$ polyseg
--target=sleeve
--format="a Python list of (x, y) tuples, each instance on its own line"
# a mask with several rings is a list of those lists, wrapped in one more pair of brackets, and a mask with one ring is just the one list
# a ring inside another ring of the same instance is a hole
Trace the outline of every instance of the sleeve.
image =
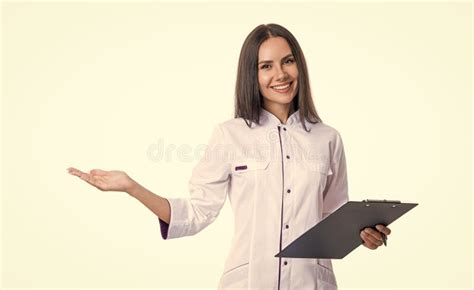
[(168, 198), (171, 208), (170, 223), (168, 224), (160, 219), (159, 222), (161, 233), (163, 239), (170, 239), (193, 235), (199, 232), (209, 225), (215, 220), (226, 200), (229, 180), (230, 170), (226, 153), (226, 145), (224, 142), (224, 135), (220, 123), (214, 130), (206, 148), (204, 155), (198, 162), (194, 168), (188, 185), (189, 191), (189, 196), (185, 198)]
[(330, 163), (330, 167), (333, 172), (333, 174), (328, 177), (327, 183), (323, 193), (323, 219), (339, 208), (349, 200), (348, 195), (348, 186), (346, 162), (343, 144), (340, 134), (336, 132), (335, 142), (332, 147), (332, 155)]

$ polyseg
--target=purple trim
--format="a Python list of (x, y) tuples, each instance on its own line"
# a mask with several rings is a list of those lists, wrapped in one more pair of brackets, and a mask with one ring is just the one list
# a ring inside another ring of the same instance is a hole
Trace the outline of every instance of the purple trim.
[(236, 171), (240, 170), (244, 170), (247, 169), (247, 165), (243, 165), (239, 166), (236, 166), (235, 169)]
[[(282, 237), (283, 217), (283, 210), (285, 181), (284, 168), (283, 149), (281, 135), (281, 128), (282, 127), (278, 126), (279, 139), (281, 152), (282, 180), (282, 198), (280, 220), (280, 233), (279, 250), (282, 251)], [(281, 257), (279, 257), (279, 262), (278, 283), (278, 290), (280, 290), (281, 282)], [(288, 159), (288, 154), (287, 157)]]
[(162, 238), (166, 240), (168, 235), (169, 224), (165, 222), (160, 219), (159, 218), (160, 227)]

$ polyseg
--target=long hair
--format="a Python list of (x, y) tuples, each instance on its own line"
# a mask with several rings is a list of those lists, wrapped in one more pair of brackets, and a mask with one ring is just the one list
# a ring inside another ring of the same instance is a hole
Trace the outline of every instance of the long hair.
[(292, 102), (293, 107), (295, 111), (299, 109), (299, 116), (305, 130), (308, 131), (305, 121), (314, 124), (322, 121), (316, 111), (312, 98), (307, 67), (303, 52), (294, 36), (287, 29), (280, 25), (271, 23), (257, 26), (246, 38), (241, 49), (239, 60), (235, 92), (235, 105), (234, 118), (242, 117), (250, 128), (253, 122), (260, 125), (259, 115), (263, 105), (263, 97), (260, 92), (258, 81), (258, 54), (260, 46), (263, 42), (271, 37), (283, 37), (288, 43), (297, 65), (298, 71), (298, 86), (297, 93)]

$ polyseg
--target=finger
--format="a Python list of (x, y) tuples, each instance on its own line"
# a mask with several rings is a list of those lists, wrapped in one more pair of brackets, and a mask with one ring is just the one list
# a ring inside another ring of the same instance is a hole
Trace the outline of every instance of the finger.
[(373, 245), (377, 245), (379, 242), (368, 234), (364, 232), (362, 234), (362, 239), (365, 244)]
[(83, 180), (87, 182), (92, 184), (91, 181), (92, 183), (92, 178), (89, 174), (82, 172), (80, 172), (77, 176)]
[(371, 228), (366, 228), (365, 227), (364, 232), (368, 234), (368, 236), (376, 240), (383, 241), (381, 233)]
[(95, 178), (90, 175), (90, 174), (83, 172), (79, 170), (77, 170), (72, 173), (72, 174), (79, 177), (81, 179), (85, 181), (94, 186), (95, 186)]
[(68, 173), (70, 173), (72, 175), (80, 177), (82, 175), (80, 174), (84, 174), (85, 173), (75, 168), (71, 167), (69, 168), (68, 169)]
[(94, 176), (94, 186), (101, 190), (107, 190), (107, 183), (104, 176)]
[(372, 250), (378, 249), (377, 248), (378, 246), (374, 244), (369, 242), (365, 242), (364, 244), (363, 242), (363, 246), (364, 246)]
[(372, 240), (370, 239), (368, 234), (364, 231), (361, 231), (360, 236), (362, 240), (363, 243), (367, 244), (371, 243), (369, 244), (372, 244)]
[(90, 174), (93, 175), (104, 175), (108, 172), (100, 169), (94, 169), (90, 171)]
[(362, 237), (364, 241), (375, 245), (379, 246), (383, 244), (383, 241), (378, 239), (372, 235), (368, 233), (364, 230), (362, 233)]
[(77, 171), (77, 169), (73, 167), (69, 167), (68, 169), (67, 167), (67, 172), (71, 174), (73, 174), (71, 173)]
[(378, 246), (371, 243), (368, 243), (364, 244), (366, 247), (372, 250), (374, 250), (378, 248)]
[(376, 229), (380, 232), (385, 233), (383, 234), (388, 235), (392, 232), (391, 231), (388, 227), (383, 226), (385, 225), (378, 224), (377, 226), (376, 224)]
[[(99, 175), (93, 175), (85, 173), (79, 170), (72, 167), (70, 167), (69, 169), (68, 167), (68, 172), (73, 175), (77, 176), (91, 185), (99, 189), (100, 190), (105, 190), (106, 188), (106, 182), (104, 181), (104, 177)], [(91, 172), (93, 171), (92, 169)]]
[(87, 182), (91, 185), (99, 189), (100, 190), (104, 190), (104, 187), (105, 185), (102, 179), (98, 179), (100, 178), (98, 176), (94, 176), (87, 174), (85, 174), (80, 178)]
[(372, 237), (367, 233), (363, 230), (360, 233), (360, 237), (362, 238), (363, 244), (366, 247), (372, 250), (374, 250), (378, 248), (381, 244), (381, 242), (379, 246), (378, 241), (373, 242), (373, 237)]
[(383, 241), (382, 234), (379, 232), (371, 228), (367, 228), (363, 231), (365, 232), (374, 239), (379, 241)]

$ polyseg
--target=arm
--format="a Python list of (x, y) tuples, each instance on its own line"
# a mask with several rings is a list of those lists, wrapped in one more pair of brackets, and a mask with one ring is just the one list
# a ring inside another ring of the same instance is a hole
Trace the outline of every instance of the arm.
[(217, 126), (214, 130), (204, 154), (194, 168), (188, 185), (189, 189), (189, 196), (184, 198), (168, 198), (164, 201), (150, 193), (145, 193), (145, 200), (155, 200), (156, 202), (154, 209), (149, 207), (152, 211), (157, 210), (159, 214), (159, 223), (163, 239), (170, 239), (193, 235), (201, 231), (213, 222), (217, 217), (226, 199), (229, 180), (230, 170), (228, 163), (227, 146), (224, 140), (224, 133), (221, 127)]
[(226, 199), (228, 183), (230, 179), (230, 169), (228, 163), (228, 151), (225, 143), (223, 131), (219, 124), (214, 130), (204, 155), (193, 170), (189, 185), (190, 196), (186, 198), (170, 198), (166, 199), (151, 192), (136, 182), (124, 172), (117, 170), (106, 171), (98, 169), (94, 169), (87, 173), (72, 167), (68, 168), (69, 173), (76, 176), (103, 191), (113, 191), (126, 192), (137, 199), (157, 215), (160, 223), (162, 237), (165, 239), (193, 235), (199, 232), (213, 222), (219, 213)]
[[(348, 201), (348, 193), (347, 170), (343, 144), (340, 136), (337, 132), (333, 148), (332, 146), (333, 154), (331, 160), (331, 168), (334, 174), (328, 177), (328, 181), (323, 194), (323, 219)], [(387, 236), (392, 232), (389, 228), (382, 225), (376, 225), (376, 229), (370, 228), (366, 228), (361, 231), (360, 234), (364, 246), (372, 250), (376, 249), (383, 244), (381, 232)]]
[(348, 190), (347, 171), (345, 155), (342, 139), (337, 131), (335, 137), (333, 140), (331, 148), (332, 154), (330, 165), (333, 174), (329, 176), (327, 182), (323, 195), (323, 219), (333, 212), (348, 201)]
[(170, 206), (167, 200), (151, 192), (142, 186), (130, 177), (125, 172), (118, 170), (107, 171), (99, 169), (94, 169), (90, 171), (90, 173), (83, 172), (73, 167), (68, 168), (69, 173), (78, 177), (102, 191), (111, 191), (126, 192), (130, 195), (136, 198), (146, 206), (159, 217), (168, 223), (170, 219)]
[(127, 192), (127, 193), (138, 200), (149, 209), (163, 221), (169, 225), (170, 219), (170, 210), (171, 210), (169, 202), (167, 199), (153, 193), (139, 184), (135, 183)]

